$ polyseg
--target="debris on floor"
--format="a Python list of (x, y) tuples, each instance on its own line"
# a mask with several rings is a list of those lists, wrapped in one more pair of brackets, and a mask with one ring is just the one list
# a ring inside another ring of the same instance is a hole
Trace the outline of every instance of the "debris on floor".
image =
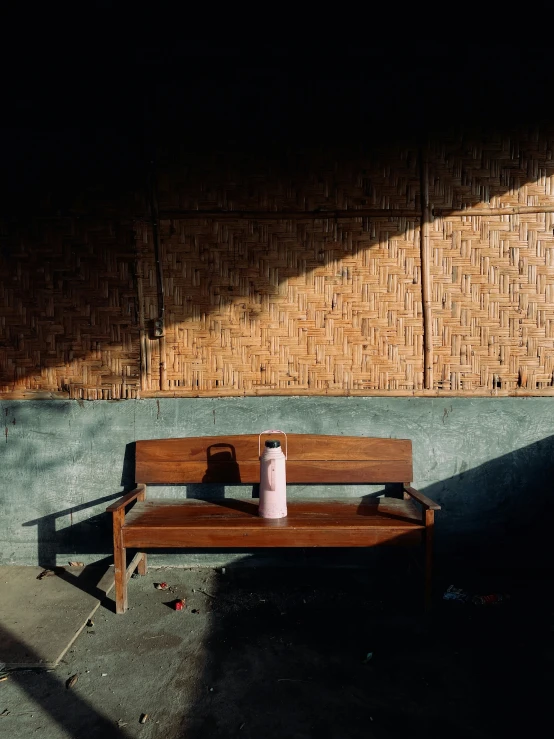
[[(225, 578), (215, 569), (152, 571), (129, 585), (129, 613), (117, 616), (110, 598), (93, 614), (96, 636), (92, 641), (84, 628), (56, 671), (9, 671), (9, 680), (0, 684), (0, 735), (15, 739), (43, 735), (49, 739), (159, 736), (169, 739), (209, 737), (348, 737), (352, 739), (394, 739), (410, 731), (435, 739), (489, 739), (525, 734), (530, 713), (518, 707), (533, 704), (536, 714), (548, 715), (550, 683), (544, 679), (554, 658), (554, 634), (551, 630), (553, 605), (547, 582), (522, 586), (507, 579), (453, 580), (463, 593), (511, 592), (511, 603), (497, 608), (446, 603), (440, 600), (449, 581), (440, 589), (431, 615), (423, 613), (418, 584), (413, 580), (383, 582), (369, 572), (298, 567), (285, 569), (228, 567)], [(166, 574), (177, 595), (154, 591), (153, 584)], [(187, 609), (177, 617), (172, 608), (186, 594)], [(65, 682), (76, 674), (79, 681), (66, 691)], [(81, 628), (92, 615), (88, 611), (80, 620)], [(35, 582), (38, 600), (45, 586)], [(217, 600), (208, 599), (200, 590), (213, 594)], [(32, 583), (41, 570), (35, 567)], [(147, 713), (146, 726), (139, 721)], [(543, 599), (531, 597), (540, 591)]]
[(197, 589), (196, 592), (199, 592), (205, 595), (210, 598), (215, 599), (216, 597), (216, 596), (202, 589)]
[(472, 603), (476, 605), (493, 605), (505, 602), (511, 598), (509, 594), (500, 594), (492, 594), (483, 596), (479, 595), (473, 596)]
[(464, 589), (457, 588), (453, 585), (450, 585), (447, 589), (443, 595), (443, 600), (449, 601), (453, 601), (465, 603), (470, 601), (470, 594), (463, 590)]
[(462, 589), (450, 585), (443, 595), (443, 600), (464, 603), (471, 603), (474, 605), (495, 605), (506, 601), (510, 599), (510, 595), (497, 593), (488, 595), (472, 595), (468, 592)]
[(55, 570), (49, 569), (44, 569), (37, 577), (38, 580), (41, 580), (47, 577), (55, 576), (56, 574)]
[(74, 687), (78, 680), (78, 674), (73, 674), (66, 682), (66, 689), (70, 689)]

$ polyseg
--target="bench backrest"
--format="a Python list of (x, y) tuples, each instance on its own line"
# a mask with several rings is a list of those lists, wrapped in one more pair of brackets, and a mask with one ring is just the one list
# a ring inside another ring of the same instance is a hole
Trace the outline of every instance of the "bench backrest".
[[(293, 484), (322, 483), (353, 484), (386, 483), (410, 483), (412, 479), (412, 447), (411, 440), (301, 434), (288, 434), (287, 482)], [(258, 435), (246, 435), (178, 438), (155, 440), (141, 440), (136, 442), (136, 482), (148, 484), (195, 483), (254, 484), (259, 482)], [(280, 440), (284, 448), (283, 436), (279, 435), (274, 437)], [(267, 435), (262, 438), (262, 443), (272, 435)]]

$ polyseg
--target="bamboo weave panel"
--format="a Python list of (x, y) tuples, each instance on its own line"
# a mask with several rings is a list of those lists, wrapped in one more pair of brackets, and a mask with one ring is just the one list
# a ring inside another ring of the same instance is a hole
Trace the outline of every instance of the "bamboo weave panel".
[[(255, 393), (257, 389), (309, 391), (383, 389), (417, 390), (422, 387), (422, 340), (419, 227), (401, 218), (388, 220), (353, 219), (346, 224), (326, 220), (245, 222), (203, 220), (162, 223), (162, 255), (166, 308), (165, 360), (167, 371), (167, 389), (183, 395), (204, 392), (215, 395), (232, 389), (236, 394)], [(157, 316), (156, 281), (150, 230), (144, 228), (139, 237), (144, 313), (147, 323)], [(159, 388), (160, 341), (144, 340), (147, 361), (144, 390)]]
[[(471, 392), (480, 388), (512, 391), (519, 387), (531, 390), (552, 388), (554, 365), (554, 218), (552, 213), (473, 217), (449, 217), (446, 212), (441, 218), (435, 218), (431, 231), (432, 257), (431, 265), (435, 388)], [(478, 203), (486, 207), (554, 205), (554, 142), (552, 136), (531, 132), (485, 140), (454, 140), (442, 144), (431, 153), (432, 181), (431, 198), (434, 205), (457, 208)]]
[(103, 221), (98, 226), (67, 219), (37, 224), (23, 228), (4, 228), (1, 237), (0, 274), (0, 392), (37, 391), (66, 392), (72, 398), (95, 399), (128, 398), (136, 397), (139, 384), (139, 338), (133, 270), (135, 250), (131, 231)]
[[(140, 386), (147, 392), (172, 391), (177, 395), (281, 393), (422, 392), (422, 334), (419, 224), (404, 218), (324, 219), (324, 210), (367, 208), (418, 209), (419, 177), (416, 152), (406, 149), (371, 155), (319, 153), (283, 160), (218, 155), (188, 157), (186, 167), (176, 166), (174, 157), (160, 174), (160, 208), (192, 209), (322, 210), (321, 219), (260, 221), (203, 219), (161, 222), (161, 252), (166, 300), (166, 337), (160, 340), (148, 338), (159, 308), (152, 234), (144, 219), (136, 225), (136, 247), (131, 227), (118, 227), (111, 216), (82, 221), (67, 219), (4, 229), (1, 235), (0, 282), (0, 392), (48, 391), (86, 399), (136, 397)], [(554, 214), (542, 213), (496, 216), (449, 216), (449, 211), (465, 207), (554, 206), (553, 133), (522, 130), (507, 135), (453, 137), (432, 145), (429, 154), (429, 198), (436, 211), (431, 228), (431, 271), (434, 389), (470, 395), (481, 392), (528, 390), (544, 394), (553, 392), (554, 350)], [(132, 280), (136, 248), (140, 280)]]

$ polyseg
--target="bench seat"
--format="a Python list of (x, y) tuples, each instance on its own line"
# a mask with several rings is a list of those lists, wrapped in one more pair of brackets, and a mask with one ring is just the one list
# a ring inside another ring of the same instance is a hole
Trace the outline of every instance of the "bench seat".
[(414, 543), (421, 540), (421, 534), (425, 527), (422, 523), (420, 513), (412, 502), (388, 498), (378, 498), (374, 504), (368, 504), (357, 499), (338, 501), (317, 500), (288, 502), (288, 518), (275, 520), (259, 518), (257, 503), (240, 499), (223, 499), (219, 501), (151, 499), (137, 503), (125, 518), (122, 533), (124, 545), (131, 548), (184, 547), (260, 548), (267, 547), (365, 547), (381, 543), (394, 544)]

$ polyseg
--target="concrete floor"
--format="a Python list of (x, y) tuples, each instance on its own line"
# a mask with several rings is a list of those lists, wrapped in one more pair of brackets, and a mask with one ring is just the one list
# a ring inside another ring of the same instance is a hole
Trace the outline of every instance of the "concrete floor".
[(46, 570), (42, 567), (22, 566), (0, 566), (0, 663), (9, 668), (39, 667), (46, 669), (56, 666), (110, 591), (113, 586), (113, 568), (106, 565), (105, 575), (98, 581), (99, 567), (58, 567), (54, 570)]
[[(533, 734), (533, 724), (547, 714), (554, 656), (550, 594), (531, 585), (517, 587), (508, 605), (481, 608), (438, 601), (432, 617), (426, 619), (416, 607), (414, 583), (406, 578), (380, 584), (362, 570), (228, 568), (224, 574), (210, 570), (152, 569), (147, 576), (130, 581), (130, 609), (124, 617), (113, 614), (111, 598), (95, 613), (93, 626), (84, 630), (55, 671), (13, 672), (0, 685), (0, 736), (16, 739), (38, 735), (51, 739), (111, 737), (152, 737), (200, 739), (229, 737), (275, 739), (385, 739), (410, 736), (475, 739)], [(188, 609), (178, 613), (168, 605), (175, 596), (186, 597)], [(153, 584), (163, 579), (176, 589), (175, 594), (156, 590)], [(77, 674), (75, 686), (66, 689), (66, 680)], [(146, 724), (139, 723), (140, 715), (148, 713)]]

